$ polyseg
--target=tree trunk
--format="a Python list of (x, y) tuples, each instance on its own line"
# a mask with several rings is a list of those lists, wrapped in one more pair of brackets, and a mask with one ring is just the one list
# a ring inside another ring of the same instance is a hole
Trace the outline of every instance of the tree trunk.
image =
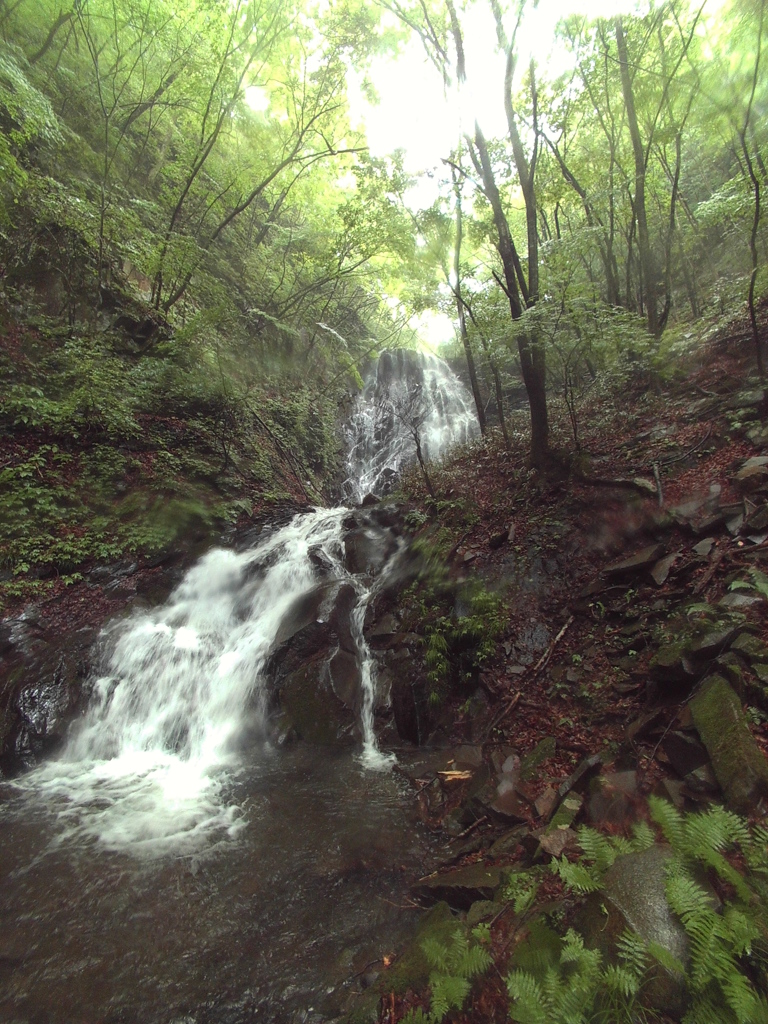
[(621, 75), (622, 90), (635, 163), (635, 181), (634, 210), (637, 226), (637, 234), (646, 318), (649, 332), (655, 337), (660, 337), (663, 328), (658, 308), (658, 277), (649, 237), (645, 197), (645, 180), (646, 170), (645, 155), (639, 129), (630, 74), (627, 48), (621, 18), (615, 19), (615, 31)]
[(456, 221), (456, 230), (454, 250), (454, 272), (455, 280), (454, 291), (456, 302), (460, 334), (465, 353), (472, 392), (475, 404), (481, 435), (486, 436), (486, 421), (485, 410), (480, 391), (472, 349), (467, 328), (464, 304), (461, 293), (461, 276), (460, 261), (463, 232), (463, 224), (460, 185), (454, 173), (454, 181)]
[[(522, 331), (518, 333), (518, 348), (523, 378), (529, 403), (531, 419), (531, 462), (534, 467), (541, 468), (545, 465), (548, 455), (548, 415), (546, 397), (546, 362), (544, 348)], [(484, 191), (492, 209), (498, 240), (497, 245), (504, 275), (504, 289), (508, 298), (512, 319), (516, 321), (522, 319), (523, 309), (517, 275), (518, 257), (503, 208), (483, 133), (476, 123), (474, 140), (478, 157), (476, 166), (482, 177)]]

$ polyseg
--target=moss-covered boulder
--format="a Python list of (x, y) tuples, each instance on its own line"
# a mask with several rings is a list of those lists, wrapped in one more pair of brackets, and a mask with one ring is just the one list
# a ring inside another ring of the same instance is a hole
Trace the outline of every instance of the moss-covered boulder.
[(739, 813), (747, 814), (754, 810), (756, 803), (768, 793), (768, 763), (753, 739), (738, 696), (722, 676), (714, 675), (705, 680), (699, 692), (690, 702), (694, 723), (709, 754), (716, 777), (722, 789), (728, 806)]

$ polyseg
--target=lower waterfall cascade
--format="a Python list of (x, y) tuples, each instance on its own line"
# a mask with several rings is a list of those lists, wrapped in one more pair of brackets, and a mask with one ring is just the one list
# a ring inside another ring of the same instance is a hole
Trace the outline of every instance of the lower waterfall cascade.
[[(107, 1022), (139, 1019), (189, 1024), (268, 1020), (305, 1021), (308, 1002), (321, 987), (333, 990), (339, 941), (353, 948), (403, 929), (403, 914), (369, 906), (375, 897), (395, 904), (403, 878), (386, 865), (412, 862), (423, 842), (402, 810), (401, 781), (388, 770), (395, 756), (378, 748), (374, 727), (377, 687), (376, 667), (363, 632), (367, 608), (397, 563), (403, 543), (393, 534), (376, 567), (347, 567), (345, 544), (351, 509), (341, 507), (303, 512), (282, 528), (266, 529), (249, 550), (212, 549), (193, 566), (164, 604), (110, 624), (104, 629), (88, 707), (59, 755), (0, 788), (0, 821), (11, 839), (12, 856), (0, 875), (0, 1018), (12, 1020), (45, 1019), (54, 1024), (74, 1019), (78, 1005)], [(276, 748), (268, 724), (274, 703), (269, 672), (276, 652), (308, 617), (319, 628), (328, 623), (342, 588), (353, 591), (347, 659), (355, 662), (359, 693), (353, 698), (355, 748), (323, 753), (306, 746)], [(410, 457), (407, 440), (392, 414), (392, 394), (406, 395), (415, 378), (430, 404), (424, 419), (427, 451), (434, 458), (452, 441), (473, 436), (468, 398), (450, 370), (437, 359), (387, 353), (363, 392), (347, 429), (350, 444), (348, 494), (358, 499), (391, 479)], [(337, 900), (348, 906), (336, 937), (320, 937)], [(233, 924), (245, 938), (242, 949), (228, 950), (227, 937)], [(322, 952), (300, 971), (307, 941)], [(191, 938), (190, 906), (201, 914), (201, 932)], [(164, 951), (162, 969), (153, 964), (146, 944)], [(274, 947), (254, 953), (258, 935), (268, 936)], [(201, 967), (213, 949), (221, 972)], [(376, 531), (364, 523), (357, 529), (367, 543)], [(294, 912), (311, 938), (284, 918)], [(4, 963), (20, 964), (5, 985)], [(370, 878), (360, 865), (379, 866)], [(341, 878), (350, 891), (338, 895)], [(78, 969), (84, 980), (71, 985)], [(138, 938), (145, 925), (151, 938)]]

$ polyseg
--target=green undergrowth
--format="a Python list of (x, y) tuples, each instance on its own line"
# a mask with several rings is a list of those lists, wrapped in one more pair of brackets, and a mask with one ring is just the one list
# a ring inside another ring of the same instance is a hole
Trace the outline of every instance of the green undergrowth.
[(0, 402), (0, 607), (44, 595), (56, 581), (75, 582), (86, 565), (141, 554), (154, 555), (185, 539), (216, 530), (242, 515), (294, 497), (315, 498), (335, 466), (338, 444), (332, 395), (317, 397), (309, 383), (267, 376), (255, 383), (222, 370), (212, 349), (190, 338), (159, 343), (148, 353), (125, 352), (125, 343), (105, 334), (79, 333), (40, 318), (34, 327), (7, 321), (0, 329), (0, 371), (8, 383)]
[[(446, 563), (444, 539), (422, 534), (413, 541), (413, 550), (421, 559), (423, 568), (419, 577), (402, 595), (402, 605), (409, 628), (422, 637), (428, 689), (428, 700), (433, 707), (439, 707), (453, 691), (476, 681), (477, 673), (495, 653), (498, 641), (507, 624), (508, 614), (502, 595), (488, 590), (476, 579), (457, 583), (451, 579)], [(411, 526), (415, 522), (411, 512)]]
[[(502, 969), (509, 1002), (509, 1020), (521, 1024), (629, 1024), (674, 1019), (686, 1024), (765, 1024), (768, 1020), (768, 828), (750, 825), (743, 819), (717, 805), (702, 813), (682, 814), (666, 801), (650, 798), (652, 824), (638, 822), (631, 838), (608, 836), (586, 827), (579, 829), (580, 857), (554, 859), (550, 867), (565, 884), (565, 899), (554, 908), (548, 898), (537, 896), (545, 873), (541, 866), (513, 873), (497, 896), (498, 916), (513, 914), (513, 933), (528, 934)], [(645, 850), (657, 843), (664, 843), (667, 902), (688, 937), (685, 964), (657, 941), (649, 941), (626, 927), (608, 950), (597, 948), (572, 924), (580, 919), (573, 909), (592, 893), (599, 900), (606, 874), (618, 858)], [(450, 941), (422, 943), (431, 967), (429, 1008), (412, 1010), (406, 1018), (409, 1024), (440, 1024), (450, 1011), (465, 1008), (471, 990), (493, 963), (488, 925), (473, 929), (463, 927)], [(671, 1019), (668, 1004), (661, 1011), (649, 994), (660, 972), (682, 991), (684, 1009)]]

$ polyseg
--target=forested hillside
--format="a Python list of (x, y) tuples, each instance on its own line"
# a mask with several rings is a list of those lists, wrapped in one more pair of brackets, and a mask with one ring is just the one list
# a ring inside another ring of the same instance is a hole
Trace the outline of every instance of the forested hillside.
[(0, 817), (6, 842), (0, 862), (0, 1017), (21, 1021), (273, 1024), (587, 1024), (764, 1024), (768, 1019), (768, 397), (765, 380), (768, 351), (768, 11), (763, 0), (0, 0)]
[[(281, 2), (193, 3), (90, 0), (73, 5), (6, 0), (0, 14), (1, 209), (3, 336), (3, 558), (7, 593), (22, 593), (29, 574), (70, 575), (84, 559), (162, 546), (182, 531), (289, 497), (320, 501), (339, 474), (339, 411), (369, 357), (387, 347), (416, 343), (412, 315), (431, 309), (452, 317), (484, 431), (488, 404), (511, 445), (504, 410), (521, 376), (531, 405), (531, 459), (543, 468), (551, 446), (549, 403), (563, 402), (572, 444), (578, 445), (579, 396), (600, 371), (629, 359), (663, 375), (697, 342), (702, 327), (747, 305), (760, 372), (757, 319), (766, 241), (761, 219), (766, 121), (763, 4), (739, 1), (710, 12), (675, 0), (638, 15), (593, 21), (574, 14), (558, 24), (551, 61), (541, 66), (517, 45), (526, 5), (343, 3), (317, 6)], [(373, 157), (367, 152), (364, 125), (351, 124), (348, 99), (350, 70), (366, 89), (366, 68), (418, 37), (457, 114), (456, 146), (432, 170), (432, 205), (412, 204), (401, 156)], [(492, 93), (478, 99), (472, 77), (484, 60), (499, 71)], [(506, 130), (493, 138), (482, 125), (490, 101), (504, 108)]]

